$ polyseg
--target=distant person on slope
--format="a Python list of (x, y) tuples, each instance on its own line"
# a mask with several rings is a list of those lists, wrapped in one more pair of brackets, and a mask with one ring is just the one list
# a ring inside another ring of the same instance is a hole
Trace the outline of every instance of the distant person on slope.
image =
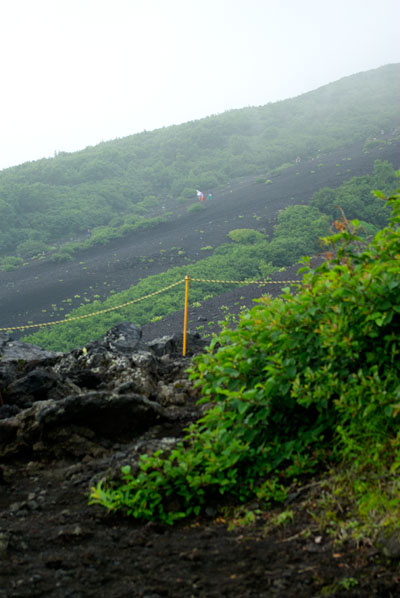
[(204, 199), (204, 195), (201, 191), (197, 190), (196, 189), (197, 196), (200, 201), (203, 201)]
[(208, 200), (212, 200), (213, 198), (213, 194), (211, 191), (208, 195)]

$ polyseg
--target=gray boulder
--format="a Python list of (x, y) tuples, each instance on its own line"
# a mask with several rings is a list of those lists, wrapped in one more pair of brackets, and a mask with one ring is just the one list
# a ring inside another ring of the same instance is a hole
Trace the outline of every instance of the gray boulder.
[[(183, 334), (175, 334), (171, 335), (167, 335), (153, 340), (148, 343), (148, 347), (158, 356), (168, 355), (181, 356), (183, 347)], [(190, 356), (203, 351), (207, 343), (198, 333), (192, 333), (188, 332), (186, 339), (186, 355)]]
[(13, 340), (11, 336), (7, 333), (0, 333), (0, 359), (2, 363), (13, 361), (26, 362), (35, 360), (36, 361), (40, 361), (51, 358), (54, 358), (62, 354), (51, 351), (47, 351), (35, 345), (28, 344), (20, 341)]
[(140, 350), (144, 350), (148, 348), (141, 340), (142, 336), (142, 332), (140, 327), (131, 322), (122, 322), (115, 326), (108, 331), (101, 341), (94, 341), (87, 344), (86, 349), (89, 353), (104, 352), (109, 351), (114, 353), (127, 354)]

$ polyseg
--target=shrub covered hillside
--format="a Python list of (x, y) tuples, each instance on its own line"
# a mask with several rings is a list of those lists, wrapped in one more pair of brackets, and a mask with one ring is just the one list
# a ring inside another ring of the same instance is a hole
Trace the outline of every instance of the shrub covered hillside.
[[(25, 337), (26, 341), (53, 350), (62, 351), (81, 346), (94, 339), (103, 337), (107, 330), (121, 321), (127, 319), (142, 325), (156, 318), (164, 317), (182, 307), (182, 287), (175, 287), (166, 294), (155, 295), (150, 302), (140, 302), (140, 298), (147, 296), (181, 280), (187, 275), (193, 278), (215, 279), (256, 280), (268, 278), (276, 268), (292, 266), (303, 256), (318, 254), (321, 249), (320, 237), (329, 234), (331, 222), (343, 212), (347, 217), (357, 212), (360, 219), (360, 234), (369, 237), (376, 233), (379, 227), (387, 224), (391, 208), (374, 195), (371, 189), (380, 188), (389, 194), (396, 189), (397, 180), (395, 171), (389, 163), (376, 160), (373, 174), (360, 177), (354, 177), (336, 189), (325, 188), (314, 194), (311, 205), (293, 205), (279, 211), (272, 240), (256, 229), (232, 229), (226, 237), (235, 242), (221, 245), (208, 257), (191, 264), (175, 267), (157, 275), (147, 277), (125, 291), (113, 294), (103, 303), (97, 300), (72, 310), (61, 327), (44, 328)], [(207, 283), (206, 286), (191, 289), (191, 301), (196, 302), (227, 290), (227, 284)], [(58, 320), (60, 313), (53, 303), (51, 316)], [(96, 312), (96, 317), (88, 317)]]
[[(262, 298), (253, 309), (242, 315), (235, 331), (225, 327), (219, 337), (214, 338), (206, 353), (197, 357), (191, 369), (191, 379), (201, 390), (206, 409), (203, 417), (188, 429), (186, 438), (170, 452), (142, 456), (138, 470), (133, 473), (128, 464), (123, 469), (123, 482), (104, 481), (91, 490), (91, 502), (101, 504), (111, 510), (121, 510), (138, 519), (171, 522), (200, 512), (211, 502), (228, 496), (230, 501), (244, 502), (256, 495), (258, 504), (284, 499), (306, 475), (335, 471), (336, 495), (346, 493), (347, 506), (340, 517), (355, 516), (351, 527), (366, 526), (371, 534), (375, 524), (393, 526), (398, 521), (399, 487), (396, 471), (400, 464), (400, 435), (399, 430), (400, 394), (400, 197), (398, 193), (388, 199), (379, 194), (393, 210), (389, 224), (367, 245), (357, 234), (357, 221), (336, 221), (337, 234), (325, 239), (328, 249), (326, 262), (314, 270), (307, 267), (303, 283), (294, 296), (287, 289), (280, 299)], [(330, 525), (339, 515), (331, 512)]]
[[(23, 258), (55, 251), (58, 245), (78, 236), (82, 243), (89, 227), (94, 234), (84, 245), (107, 242), (112, 238), (151, 224), (154, 217), (165, 217), (161, 207), (171, 199), (186, 200), (195, 197), (195, 189), (214, 189), (238, 177), (255, 173), (263, 174), (286, 163), (294, 163), (298, 154), (304, 159), (358, 143), (365, 144), (365, 151), (374, 144), (385, 144), (399, 137), (398, 93), (400, 74), (400, 64), (393, 64), (345, 78), (298, 97), (262, 106), (233, 110), (196, 121), (160, 129), (102, 143), (78, 152), (58, 154), (52, 158), (30, 162), (0, 171), (0, 258), (13, 258), (13, 264), (18, 265)], [(74, 248), (67, 244), (63, 251), (57, 251), (55, 259), (70, 260)]]

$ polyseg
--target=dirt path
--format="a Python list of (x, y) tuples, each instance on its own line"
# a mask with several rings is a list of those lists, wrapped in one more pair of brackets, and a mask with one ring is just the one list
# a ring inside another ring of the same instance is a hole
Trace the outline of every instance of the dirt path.
[[(315, 478), (285, 504), (268, 511), (258, 511), (255, 503), (244, 506), (242, 516), (248, 511), (259, 513), (252, 524), (246, 526), (210, 505), (206, 516), (186, 521), (171, 527), (156, 523), (140, 524), (130, 519), (109, 515), (103, 508), (87, 506), (88, 491), (93, 479), (128, 458), (131, 447), (121, 442), (104, 442), (97, 447), (98, 457), (93, 449), (79, 455), (79, 433), (71, 428), (69, 438), (78, 455), (62, 454), (62, 438), (57, 446), (58, 458), (33, 456), (1, 464), (0, 470), (0, 598), (316, 598), (395, 598), (399, 596), (400, 573), (396, 561), (386, 562), (372, 546), (357, 547), (351, 541), (336, 547), (329, 534), (323, 533), (309, 512), (320, 489), (320, 479)], [(157, 429), (151, 429), (143, 438), (143, 442), (157, 435)], [(279, 515), (285, 523), (279, 524), (274, 519)]]
[(106, 246), (96, 247), (81, 253), (73, 262), (58, 264), (47, 261), (35, 263), (13, 272), (0, 272), (0, 327), (22, 325), (29, 322), (40, 323), (60, 318), (60, 312), (53, 313), (52, 305), (61, 305), (63, 300), (69, 299), (68, 311), (81, 305), (83, 298), (90, 300), (97, 298), (103, 300), (110, 295), (110, 291), (117, 292), (136, 284), (141, 278), (162, 272), (173, 266), (184, 265), (205, 257), (202, 247), (210, 246), (214, 248), (228, 241), (227, 234), (231, 229), (248, 227), (261, 229), (269, 233), (278, 210), (292, 204), (307, 203), (314, 192), (324, 186), (335, 187), (353, 176), (371, 172), (375, 159), (388, 159), (397, 168), (400, 163), (399, 143), (386, 147), (381, 151), (375, 150), (366, 155), (361, 152), (359, 146), (325, 156), (316, 161), (303, 162), (288, 169), (278, 176), (271, 177), (272, 183), (268, 185), (256, 183), (256, 176), (247, 177), (222, 190), (214, 192), (214, 200), (206, 203), (204, 212), (182, 213), (175, 218), (152, 229), (138, 232), (122, 239), (118, 239)]

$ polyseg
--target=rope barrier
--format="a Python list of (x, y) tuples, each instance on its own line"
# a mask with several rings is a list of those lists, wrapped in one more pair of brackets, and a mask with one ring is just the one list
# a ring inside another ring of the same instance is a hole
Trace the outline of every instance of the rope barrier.
[(17, 330), (23, 331), (27, 329), (63, 324), (86, 319), (127, 307), (134, 304), (162, 293), (181, 284), (185, 283), (184, 321), (183, 338), (183, 345), (182, 354), (185, 358), (186, 352), (187, 320), (189, 289), (189, 280), (195, 282), (247, 285), (255, 284), (260, 286), (264, 286), (270, 284), (293, 284), (300, 283), (300, 280), (266, 281), (243, 281), (227, 280), (205, 279), (191, 278), (188, 276), (159, 290), (144, 296), (113, 307), (107, 308), (79, 316), (72, 317), (61, 320), (36, 324), (28, 324), (23, 326), (19, 326), (0, 328), (0, 332), (6, 331)]
[(20, 326), (0, 328), (0, 331), (23, 330), (33, 328), (63, 324), (75, 321), (89, 318), (106, 313), (120, 309), (139, 302), (157, 295), (185, 282), (185, 278), (159, 290), (137, 299), (125, 303), (120, 305), (108, 308), (87, 314), (69, 318), (68, 317), (63, 320)]
[(220, 283), (237, 284), (247, 285), (256, 284), (262, 286), (269, 284), (285, 284), (300, 283), (302, 280), (296, 280), (274, 281), (242, 281), (228, 280), (224, 280), (204, 279), (190, 278), (191, 281), (196, 282)]

